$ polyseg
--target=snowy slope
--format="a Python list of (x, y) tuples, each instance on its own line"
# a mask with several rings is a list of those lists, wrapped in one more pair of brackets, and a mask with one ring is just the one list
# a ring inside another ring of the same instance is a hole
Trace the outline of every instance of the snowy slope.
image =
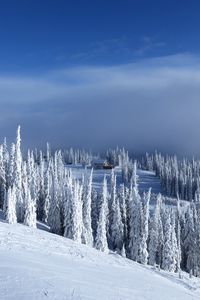
[(146, 193), (151, 187), (152, 193), (157, 194), (161, 192), (161, 190), (160, 179), (156, 176), (154, 171), (150, 171), (142, 170), (138, 169), (137, 171), (138, 179), (138, 183), (139, 191), (141, 192), (145, 191)]
[(188, 274), (184, 274), (184, 279), (181, 280), (175, 275), (164, 272), (155, 271), (150, 267), (145, 267), (126, 259), (112, 253), (106, 255), (86, 246), (78, 244), (63, 237), (57, 236), (45, 231), (36, 229), (32, 229), (19, 224), (13, 226), (0, 221), (0, 300), (29, 300), (52, 299), (65, 300), (69, 299), (82, 300), (88, 299), (101, 300), (168, 300), (185, 300), (200, 299), (200, 280), (195, 278), (189, 279)]
[[(138, 169), (137, 171), (138, 179), (139, 190), (141, 193), (145, 191), (147, 192), (151, 187), (153, 194), (157, 194), (161, 191), (160, 180), (157, 176), (156, 178), (155, 172), (151, 171), (142, 170)], [(111, 174), (111, 170), (99, 169), (95, 170), (94, 168), (93, 173), (93, 187), (98, 191), (102, 189), (102, 184), (105, 174), (108, 182), (108, 187), (109, 189)], [(72, 174), (77, 178), (80, 179), (85, 172), (90, 174), (91, 170), (92, 169), (85, 169), (82, 165), (78, 164), (80, 165), (67, 165), (67, 168), (69, 168), (72, 170)], [(115, 167), (116, 181), (118, 187), (122, 182), (121, 168), (119, 167)]]

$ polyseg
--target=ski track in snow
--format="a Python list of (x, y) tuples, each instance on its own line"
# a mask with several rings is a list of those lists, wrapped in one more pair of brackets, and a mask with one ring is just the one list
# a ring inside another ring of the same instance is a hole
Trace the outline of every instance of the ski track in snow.
[[(117, 255), (113, 253), (105, 254), (84, 245), (80, 245), (73, 241), (50, 233), (42, 230), (32, 229), (20, 224), (10, 225), (2, 221), (0, 225), (0, 300), (38, 300), (42, 299), (63, 300), (71, 299), (76, 300), (87, 300), (91, 299), (96, 300), (159, 300), (193, 300), (200, 299), (200, 280), (196, 278), (189, 279), (189, 275), (183, 272), (183, 279), (179, 279), (177, 274), (173, 274), (162, 271), (160, 272), (149, 266), (143, 266)], [(43, 224), (39, 224), (40, 229)]]

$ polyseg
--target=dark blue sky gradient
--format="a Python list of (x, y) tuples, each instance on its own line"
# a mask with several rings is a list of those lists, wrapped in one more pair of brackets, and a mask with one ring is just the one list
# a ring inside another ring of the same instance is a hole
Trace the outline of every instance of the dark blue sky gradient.
[(34, 72), (74, 65), (87, 64), (118, 64), (130, 62), (146, 57), (169, 55), (182, 52), (200, 53), (200, 38), (199, 34), (200, 22), (200, 1), (188, 1), (184, 0), (168, 1), (156, 0), (152, 1), (146, 0), (129, 1), (125, 0), (93, 1), (48, 0), (22, 1), (7, 0), (0, 2), (0, 70), (7, 72)]

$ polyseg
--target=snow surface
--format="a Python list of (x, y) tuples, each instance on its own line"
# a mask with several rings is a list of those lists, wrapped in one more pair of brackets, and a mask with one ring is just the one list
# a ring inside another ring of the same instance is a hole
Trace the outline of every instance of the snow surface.
[(0, 300), (32, 300), (49, 299), (66, 300), (70, 299), (77, 300), (99, 300), (181, 300), (191, 300), (200, 299), (200, 280), (196, 278), (189, 279), (189, 274), (183, 273), (183, 279), (179, 279), (177, 274), (172, 274), (162, 271), (159, 272), (148, 266), (142, 266), (130, 260), (121, 257), (113, 253), (105, 254), (84, 245), (80, 245), (73, 241), (47, 232), (47, 227), (39, 223), (39, 227), (46, 230), (33, 229), (20, 224), (10, 225), (1, 221), (0, 224)]
[[(140, 170), (137, 170), (138, 180), (139, 190), (141, 193), (145, 191), (147, 192), (151, 187), (153, 194), (157, 194), (161, 191), (160, 180), (155, 174), (155, 172), (142, 170), (138, 169)], [(109, 189), (111, 174), (112, 170), (100, 169), (94, 169), (93, 172), (93, 186), (96, 191), (98, 191), (102, 189), (102, 185), (104, 176), (106, 175), (108, 183), (108, 187)], [(72, 173), (76, 178), (81, 179), (82, 175), (85, 173), (90, 173), (91, 169), (90, 168), (86, 169), (80, 164), (81, 165), (67, 165), (67, 168), (70, 168), (72, 171)], [(116, 181), (118, 187), (122, 182), (122, 172), (120, 167), (115, 167)]]

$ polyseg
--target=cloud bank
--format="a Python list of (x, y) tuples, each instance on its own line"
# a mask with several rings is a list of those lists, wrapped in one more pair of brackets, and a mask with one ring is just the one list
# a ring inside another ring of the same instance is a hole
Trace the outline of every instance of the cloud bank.
[(124, 146), (134, 152), (152, 151), (156, 148), (165, 152), (200, 155), (200, 149), (200, 58), (187, 54), (164, 57), (144, 60), (129, 64), (117, 66), (84, 66), (58, 70), (35, 76), (11, 75), (0, 74), (0, 135), (2, 139), (6, 135), (10, 141), (14, 136), (16, 125), (21, 124), (23, 141), (26, 147), (40, 146), (45, 147), (47, 140), (55, 147), (82, 147), (101, 151), (107, 147)]

